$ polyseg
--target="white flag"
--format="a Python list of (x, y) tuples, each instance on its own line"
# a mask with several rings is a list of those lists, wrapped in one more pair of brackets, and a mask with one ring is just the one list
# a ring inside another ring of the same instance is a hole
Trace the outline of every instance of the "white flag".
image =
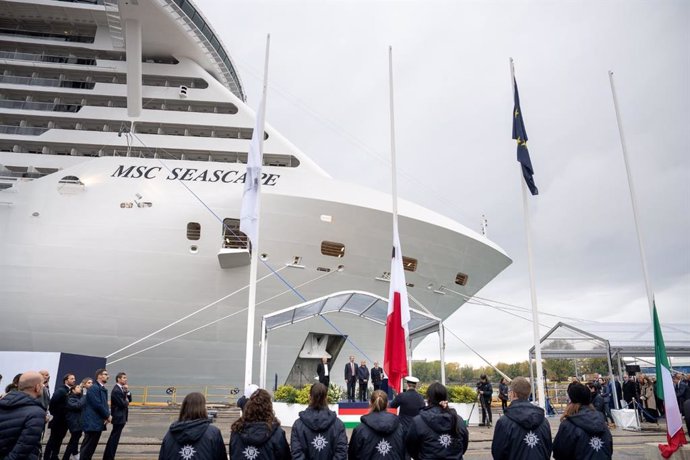
[(262, 159), (263, 154), (262, 149), (264, 130), (264, 115), (265, 95), (261, 101), (257, 113), (255, 126), (249, 148), (240, 216), (240, 230), (249, 237), (251, 243), (255, 248), (258, 244), (258, 229), (260, 209), (260, 193), (259, 193), (261, 177)]

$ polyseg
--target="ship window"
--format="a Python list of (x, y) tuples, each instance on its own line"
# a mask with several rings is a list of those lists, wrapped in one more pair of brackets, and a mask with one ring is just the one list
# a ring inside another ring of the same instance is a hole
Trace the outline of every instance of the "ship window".
[(66, 176), (61, 179), (60, 178), (59, 184), (69, 184), (80, 185), (84, 185), (77, 176)]
[(468, 279), (468, 275), (460, 272), (456, 274), (455, 283), (461, 286), (465, 286), (467, 283)]
[(227, 218), (223, 220), (223, 248), (240, 249), (248, 249), (248, 238), (246, 234), (240, 231), (240, 219), (235, 219)]
[(199, 240), (200, 238), (201, 230), (201, 226), (199, 223), (195, 222), (189, 222), (187, 225), (187, 236), (188, 240)]
[(403, 266), (404, 270), (408, 271), (415, 272), (417, 268), (417, 263), (418, 263), (417, 259), (412, 258), (403, 256)]
[(321, 246), (321, 253), (324, 255), (340, 258), (344, 256), (345, 252), (345, 245), (341, 243), (335, 242), (326, 241), (322, 241)]

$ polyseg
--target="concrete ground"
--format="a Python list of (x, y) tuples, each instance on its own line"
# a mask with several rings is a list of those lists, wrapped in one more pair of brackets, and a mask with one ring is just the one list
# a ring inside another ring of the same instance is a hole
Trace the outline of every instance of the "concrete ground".
[[(121, 459), (141, 460), (146, 459), (157, 459), (161, 441), (171, 423), (177, 419), (179, 409), (167, 408), (131, 407), (129, 421), (123, 432), (117, 457)], [(666, 442), (666, 426), (662, 421), (659, 425), (643, 423), (641, 432), (628, 431), (617, 429), (612, 431), (614, 443), (614, 459), (620, 460), (652, 458), (660, 458), (656, 444)], [(475, 460), (491, 459), (491, 442), (493, 434), (493, 428), (469, 426), (470, 442), (465, 458)], [(226, 445), (229, 441), (231, 424), (240, 416), (238, 408), (220, 410), (214, 423), (221, 429)], [(108, 431), (103, 433), (99, 447), (94, 458), (100, 458), (109, 433)], [(552, 416), (549, 420), (554, 437), (558, 430), (559, 419)], [(285, 428), (288, 440), (290, 439), (290, 428)], [(494, 414), (494, 423), (498, 418), (498, 414)], [(690, 448), (686, 454), (690, 459)], [(348, 435), (352, 434), (350, 429)]]

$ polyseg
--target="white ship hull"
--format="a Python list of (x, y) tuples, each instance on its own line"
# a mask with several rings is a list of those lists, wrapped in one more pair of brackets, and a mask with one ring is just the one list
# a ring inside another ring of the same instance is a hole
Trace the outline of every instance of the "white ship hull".
[[(91, 90), (42, 87), (39, 80), (0, 80), (0, 103), (47, 93), (65, 98), (77, 95), (83, 98), (78, 112), (46, 112), (45, 108), (0, 106), (4, 126), (18, 126), (0, 133), (0, 180), (12, 186), (0, 190), (0, 350), (57, 351), (108, 356), (110, 362), (231, 314), (227, 319), (113, 364), (113, 372), (124, 368), (135, 382), (149, 384), (242, 384), (244, 369), (248, 265), (223, 269), (217, 256), (224, 243), (222, 219), (239, 217), (244, 165), (227, 158), (234, 152), (246, 156), (248, 136), (218, 137), (211, 127), (253, 128), (253, 112), (242, 102), (240, 82), (227, 82), (228, 67), (214, 73), (218, 64), (202, 53), (198, 55), (174, 55), (179, 64), (143, 63), (143, 73), (206, 79), (207, 89), (189, 89), (187, 112), (145, 108), (134, 117), (123, 107), (89, 105), (96, 94), (118, 101), (128, 97), (127, 85), (97, 82)], [(333, 180), (269, 126), (264, 152), (281, 166), (265, 165), (262, 203), (259, 277), (278, 271), (258, 283), (255, 377), (259, 375), (258, 331), (261, 315), (335, 292), (352, 289), (388, 296), (388, 283), (379, 279), (389, 271), (392, 224), (389, 195)], [(444, 285), (472, 296), (511, 263), (500, 247), (449, 219), (404, 201), (400, 205), (400, 230), (404, 255), (418, 260), (415, 272), (406, 272), (410, 294), (437, 316), (444, 319), (460, 307), (457, 297), (435, 292)], [(271, 335), (267, 366), (269, 379), (285, 380), (309, 332), (347, 335), (351, 342), (344, 346), (339, 356), (364, 353), (372, 360), (382, 360), (384, 327), (351, 315), (336, 314), (327, 319), (340, 330), (318, 317), (276, 331)], [(145, 26), (142, 47), (145, 59), (149, 45), (160, 56), (165, 49), (145, 33), (167, 21), (171, 28), (182, 13), (178, 3), (160, 0), (141, 7), (119, 4), (120, 21), (136, 16)], [(97, 26), (94, 43), (86, 48), (117, 52), (103, 6), (69, 5), (47, 0), (44, 14), (82, 15), (85, 9)], [(88, 69), (70, 64), (41, 64), (40, 73), (62, 72), (76, 79), (80, 73), (118, 72), (131, 77), (128, 61), (99, 61)], [(43, 46), (53, 54), (65, 51), (50, 41), (0, 32), (0, 43), (15, 52)], [(39, 11), (36, 2), (0, 2), (0, 11), (25, 28), (21, 15)], [(144, 100), (180, 102), (179, 87), (140, 86)], [(212, 307), (118, 354), (112, 352), (236, 291)], [(220, 100), (238, 108), (237, 114), (194, 112), (192, 102), (211, 104)], [(4, 58), (5, 75), (18, 76), (36, 62)], [(343, 258), (323, 255), (320, 247), (325, 240), (345, 245)], [(87, 121), (127, 128), (95, 131)], [(198, 239), (189, 239), (188, 223), (200, 224)], [(454, 284), (459, 272), (468, 275), (464, 285)], [(19, 177), (23, 167), (41, 177)], [(202, 150), (209, 161), (191, 161), (183, 158), (199, 158)], [(180, 126), (191, 132), (169, 134)], [(42, 126), (40, 134), (27, 128)], [(69, 155), (59, 155), (67, 145)]]

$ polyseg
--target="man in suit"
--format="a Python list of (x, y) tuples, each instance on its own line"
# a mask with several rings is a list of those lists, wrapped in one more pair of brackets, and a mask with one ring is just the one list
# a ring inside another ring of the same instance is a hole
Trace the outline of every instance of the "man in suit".
[(359, 402), (367, 402), (367, 395), (368, 383), (370, 375), (369, 371), (366, 365), (366, 361), (362, 360), (357, 372), (358, 376), (359, 388)]
[(349, 362), (345, 365), (344, 374), (345, 379), (347, 387), (348, 397), (349, 402), (355, 402), (355, 391), (357, 380), (358, 371), (358, 367), (355, 362), (355, 358), (352, 354), (349, 358)]
[(374, 365), (370, 373), (372, 383), (375, 391), (381, 389), (381, 386), (383, 374), (383, 369), (380, 367), (378, 362), (374, 362)]
[(79, 456), (80, 460), (91, 460), (100, 439), (102, 432), (106, 430), (106, 424), (112, 421), (108, 404), (108, 392), (105, 386), (109, 377), (107, 369), (97, 369), (95, 377), (95, 382), (86, 394), (86, 402), (83, 409), (82, 416), (82, 426), (84, 435)]
[(320, 383), (326, 386), (326, 388), (329, 388), (330, 378), (330, 371), (327, 357), (323, 355), (321, 362), (317, 366), (317, 372), (319, 383)]
[(118, 446), (120, 437), (124, 427), (128, 419), (128, 406), (131, 401), (131, 394), (128, 389), (126, 373), (121, 372), (116, 375), (116, 383), (111, 392), (110, 404), (112, 419), (112, 430), (106, 445), (103, 457), (103, 460), (114, 460)]
[(51, 397), (49, 388), (50, 374), (48, 370), (40, 370), (39, 373), (43, 378), (43, 383), (44, 387), (41, 396), (40, 401), (44, 408), (44, 409), (48, 410)]
[(61, 445), (67, 432), (68, 427), (66, 417), (67, 410), (66, 405), (69, 392), (76, 382), (76, 378), (74, 374), (67, 373), (63, 378), (63, 384), (58, 386), (52, 396), (49, 402), (49, 410), (53, 418), (49, 423), (50, 435), (45, 447), (44, 456), (44, 460), (59, 460), (59, 453)]

